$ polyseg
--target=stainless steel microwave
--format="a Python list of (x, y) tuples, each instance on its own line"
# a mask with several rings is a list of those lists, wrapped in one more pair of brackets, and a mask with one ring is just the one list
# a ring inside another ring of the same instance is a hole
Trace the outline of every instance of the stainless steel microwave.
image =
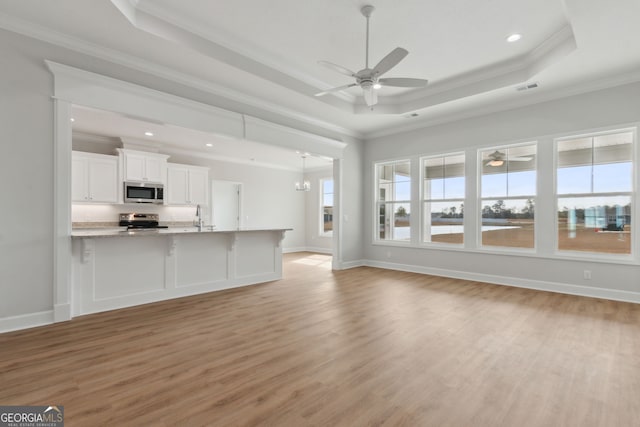
[(151, 183), (129, 182), (124, 182), (124, 203), (146, 203), (163, 204), (164, 198), (164, 191), (163, 184)]

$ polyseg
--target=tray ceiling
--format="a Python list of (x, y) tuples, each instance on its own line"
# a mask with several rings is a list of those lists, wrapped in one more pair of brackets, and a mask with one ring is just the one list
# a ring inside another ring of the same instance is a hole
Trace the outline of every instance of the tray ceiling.
[[(181, 2), (166, 0), (62, 0), (54, 2), (3, 2), (0, 6), (0, 26), (192, 87), (221, 101), (219, 106), (238, 105), (269, 115), (359, 137), (370, 137), (533, 103), (609, 86), (640, 80), (640, 28), (637, 24), (640, 6), (637, 0), (617, 0), (612, 4), (596, 0), (527, 0), (457, 1), (329, 0), (321, 2), (290, 0), (261, 1), (257, 0), (192, 0)], [(430, 79), (425, 89), (381, 88), (378, 103), (372, 110), (365, 106), (358, 88), (319, 98), (312, 95), (321, 90), (350, 83), (349, 78), (322, 67), (316, 61), (327, 60), (357, 71), (364, 65), (365, 21), (359, 10), (367, 2), (377, 7), (371, 19), (371, 63), (375, 63), (395, 47), (405, 47), (410, 54), (384, 77), (402, 76)], [(522, 33), (522, 39), (514, 44), (505, 41), (511, 33)], [(537, 87), (523, 91), (516, 88), (537, 83)]]

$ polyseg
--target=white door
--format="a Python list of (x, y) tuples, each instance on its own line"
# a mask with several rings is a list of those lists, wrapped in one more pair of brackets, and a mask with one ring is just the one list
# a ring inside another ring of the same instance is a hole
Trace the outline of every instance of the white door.
[(219, 230), (237, 229), (240, 225), (240, 207), (241, 183), (226, 181), (218, 181), (214, 180), (212, 183), (212, 197), (211, 201), (212, 210), (211, 215), (212, 219), (212, 223)]

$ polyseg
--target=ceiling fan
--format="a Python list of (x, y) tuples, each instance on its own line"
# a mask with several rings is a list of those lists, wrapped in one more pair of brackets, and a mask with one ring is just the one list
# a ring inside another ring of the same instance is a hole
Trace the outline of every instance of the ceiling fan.
[(385, 56), (375, 67), (369, 69), (369, 20), (371, 15), (375, 8), (370, 5), (366, 5), (361, 8), (361, 13), (366, 17), (366, 41), (365, 68), (357, 72), (354, 72), (344, 67), (327, 61), (318, 61), (318, 63), (334, 70), (342, 74), (355, 78), (355, 83), (337, 87), (315, 94), (315, 96), (322, 96), (326, 94), (343, 90), (352, 87), (359, 86), (363, 89), (363, 93), (366, 104), (370, 107), (377, 103), (377, 95), (376, 90), (383, 86), (402, 87), (425, 87), (429, 80), (413, 78), (380, 78), (380, 76), (387, 72), (398, 64), (409, 52), (405, 49), (398, 47)]
[(487, 156), (489, 160), (485, 165), (486, 166), (498, 167), (503, 165), (506, 162), (516, 161), (525, 162), (532, 160), (532, 157), (516, 156), (518, 157), (507, 157), (505, 153), (504, 153), (497, 150)]

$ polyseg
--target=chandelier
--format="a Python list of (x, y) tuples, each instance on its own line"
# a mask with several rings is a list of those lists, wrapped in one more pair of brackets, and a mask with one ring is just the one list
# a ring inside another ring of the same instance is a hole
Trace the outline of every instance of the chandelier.
[(296, 181), (295, 186), (296, 191), (310, 191), (311, 188), (309, 180), (304, 179), (305, 165), (305, 160), (307, 156), (307, 153), (305, 153), (301, 156), (302, 158), (302, 180), (298, 181)]

